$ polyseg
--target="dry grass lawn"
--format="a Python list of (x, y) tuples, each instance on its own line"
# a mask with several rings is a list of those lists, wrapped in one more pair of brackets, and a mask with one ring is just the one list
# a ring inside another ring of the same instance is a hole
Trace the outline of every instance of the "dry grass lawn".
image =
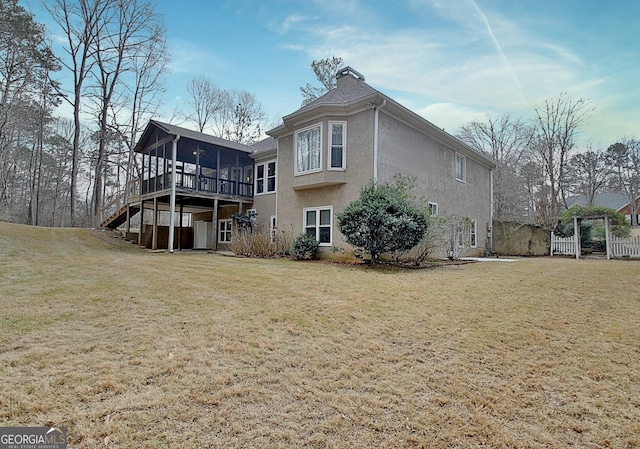
[(0, 426), (67, 426), (70, 448), (348, 448), (373, 447), (478, 448), (640, 448), (640, 262), (548, 258), (528, 259), (510, 263), (480, 263), (426, 270), (375, 270), (329, 263), (239, 259), (204, 253), (153, 254), (88, 230), (43, 229), (0, 223)]

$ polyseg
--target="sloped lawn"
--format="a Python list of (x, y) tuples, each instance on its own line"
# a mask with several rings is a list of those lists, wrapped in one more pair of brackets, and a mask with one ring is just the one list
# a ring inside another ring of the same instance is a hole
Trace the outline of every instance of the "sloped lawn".
[(286, 448), (290, 447), (351, 448), (361, 447), (640, 448), (640, 262), (539, 258), (507, 263), (478, 263), (425, 270), (371, 269), (329, 263), (239, 259), (203, 253), (153, 254), (89, 230), (39, 229), (0, 223), (0, 426), (67, 426), (70, 448)]

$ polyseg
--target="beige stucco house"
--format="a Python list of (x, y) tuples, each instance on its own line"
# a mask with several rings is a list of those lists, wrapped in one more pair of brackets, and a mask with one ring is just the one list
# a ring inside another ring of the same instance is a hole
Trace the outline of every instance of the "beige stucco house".
[[(250, 147), (152, 120), (135, 149), (143, 155), (143, 177), (130, 183), (125, 201), (110, 206), (116, 212), (105, 213), (105, 227), (124, 223), (131, 237), (151, 248), (203, 248), (226, 249), (231, 238), (231, 215), (255, 210), (257, 224), (274, 232), (287, 231), (294, 236), (302, 232), (313, 234), (324, 248), (349, 248), (336, 226), (336, 214), (359, 195), (361, 187), (372, 181), (379, 183), (393, 182), (397, 174), (415, 178), (417, 194), (428, 202), (433, 213), (469, 217), (473, 223), (471, 234), (471, 254), (480, 254), (491, 247), (493, 161), (367, 84), (361, 74), (348, 67), (337, 72), (337, 87), (316, 100), (283, 118), (281, 125), (267, 132), (268, 138)], [(129, 222), (131, 214), (144, 210), (143, 217), (136, 229), (131, 229)], [(160, 223), (161, 212), (169, 217), (168, 223)]]
[[(358, 196), (361, 188), (372, 180), (379, 183), (393, 182), (397, 173), (417, 179), (417, 194), (427, 200), (434, 213), (469, 217), (473, 222), (471, 253), (479, 254), (490, 247), (490, 231), (492, 219), (492, 171), (495, 167), (494, 162), (423, 118), (366, 84), (363, 75), (348, 67), (337, 73), (337, 87), (321, 97), (284, 118), (281, 125), (269, 131), (270, 138), (260, 143), (253, 155), (256, 165), (257, 182), (273, 181), (270, 187), (253, 193), (258, 222), (284, 229), (315, 234), (322, 247), (348, 247), (336, 227), (335, 215)], [(265, 180), (261, 181), (258, 173), (265, 173)]]

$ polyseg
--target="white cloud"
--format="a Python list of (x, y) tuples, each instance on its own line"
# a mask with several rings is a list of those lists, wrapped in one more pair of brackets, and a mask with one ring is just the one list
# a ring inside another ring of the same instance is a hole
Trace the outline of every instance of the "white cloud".
[(479, 11), (472, 0), (453, 2), (441, 0), (415, 0), (414, 7), (432, 7), (458, 25), (452, 27), (375, 29), (357, 21), (327, 25), (306, 23), (304, 31), (309, 34), (307, 51), (312, 58), (336, 55), (365, 75), (367, 82), (384, 92), (388, 90), (396, 91), (396, 97), (412, 98), (410, 108), (429, 118), (433, 114), (436, 125), (453, 129), (470, 120), (484, 117), (487, 113), (496, 114), (506, 112), (528, 116), (545, 99), (566, 91), (577, 98), (592, 97), (595, 89), (603, 80), (585, 70), (585, 63), (578, 53), (565, 45), (553, 42), (546, 36), (537, 36), (534, 31), (491, 11)]
[(221, 67), (229, 67), (231, 64), (210, 51), (190, 41), (184, 40), (171, 40), (169, 44), (171, 56), (171, 61), (168, 68), (169, 72), (175, 74), (195, 74), (206, 73), (210, 75), (220, 70)]
[(454, 134), (461, 125), (476, 120), (482, 120), (486, 117), (487, 112), (480, 112), (457, 104), (449, 103), (434, 103), (415, 111), (421, 116), (435, 125), (443, 129), (449, 133)]
[(304, 22), (308, 20), (306, 16), (294, 14), (287, 16), (277, 31), (282, 34), (287, 33), (291, 29)]
[[(297, 58), (307, 55), (310, 60), (336, 55), (343, 58), (344, 62), (364, 74), (368, 83), (442, 127), (453, 130), (471, 120), (508, 113), (527, 119), (531, 117), (534, 107), (564, 91), (574, 98), (591, 98), (595, 104), (611, 98), (612, 93), (618, 93), (617, 83), (634, 70), (609, 70), (593, 57), (580, 39), (581, 30), (573, 27), (573, 17), (558, 15), (550, 17), (540, 7), (519, 15), (523, 8), (514, 5), (497, 10), (497, 4), (478, 0), (405, 0), (393, 4), (399, 10), (385, 16), (388, 6), (372, 5), (362, 0), (313, 0), (301, 13), (291, 14), (280, 21), (280, 30), (286, 30), (289, 43), (278, 45), (282, 49), (298, 52)], [(601, 140), (606, 140), (621, 127), (631, 128), (636, 116), (624, 116), (613, 106), (595, 110), (584, 136), (599, 134)], [(413, 16), (403, 24), (395, 20), (409, 8)], [(601, 53), (607, 45), (603, 41)]]
[(279, 46), (286, 50), (294, 51), (299, 52), (301, 51), (305, 51), (307, 49), (303, 46), (298, 44), (283, 44)]

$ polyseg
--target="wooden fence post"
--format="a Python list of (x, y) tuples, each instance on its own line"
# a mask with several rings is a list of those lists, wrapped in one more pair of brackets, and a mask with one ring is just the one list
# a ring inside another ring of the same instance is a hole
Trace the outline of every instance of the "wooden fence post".
[(606, 251), (606, 256), (609, 261), (611, 258), (611, 238), (609, 226), (609, 218), (606, 214), (604, 218), (605, 229)]
[(576, 259), (580, 259), (581, 246), (580, 241), (580, 229), (577, 216), (574, 216), (574, 231), (575, 249), (575, 253)]

